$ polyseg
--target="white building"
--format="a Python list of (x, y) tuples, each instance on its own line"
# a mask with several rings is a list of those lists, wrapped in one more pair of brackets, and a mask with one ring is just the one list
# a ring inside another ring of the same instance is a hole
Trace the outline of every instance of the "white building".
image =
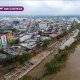
[(47, 30), (48, 28), (48, 24), (46, 22), (43, 22), (39, 23), (39, 29), (42, 30)]
[(41, 40), (44, 41), (46, 39), (51, 40), (51, 37), (41, 36)]
[(21, 43), (20, 45), (26, 48), (31, 49), (35, 47), (36, 46), (36, 42), (30, 42), (26, 43)]
[(3, 35), (1, 36), (2, 44), (3, 46), (7, 46), (7, 40), (5, 35)]
[(26, 41), (27, 40), (31, 38), (33, 34), (28, 34), (20, 38), (20, 42)]

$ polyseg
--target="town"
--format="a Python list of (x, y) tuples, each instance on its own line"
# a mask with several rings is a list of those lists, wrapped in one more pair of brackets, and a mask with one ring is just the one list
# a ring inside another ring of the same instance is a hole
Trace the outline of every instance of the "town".
[[(57, 42), (55, 40), (62, 36), (66, 36), (68, 33), (72, 32), (71, 34), (75, 33), (74, 32), (73, 25), (75, 25), (77, 21), (78, 22), (80, 21), (76, 18), (69, 18), (67, 19), (63, 17), (57, 18), (53, 18), (55, 17), (51, 18), (51, 17), (49, 18), (45, 17), (47, 18), (39, 17), (41, 18), (22, 18), (16, 17), (18, 18), (12, 18), (9, 17), (5, 18), (0, 18), (0, 71), (3, 71), (1, 72), (0, 72), (0, 76), (5, 75), (6, 73), (11, 71), (19, 66), (23, 64), (30, 65), (26, 67), (29, 67), (31, 64), (33, 67), (34, 63), (28, 61), (31, 59), (31, 58), (37, 55), (42, 51), (48, 47), (49, 43), (53, 44), (53, 43)], [(8, 79), (6, 78), (8, 75), (3, 79), (1, 78), (0, 80), (14, 80), (14, 79), (14, 78), (9, 79), (8, 77)], [(42, 58), (43, 60), (46, 56)], [(48, 54), (44, 54), (47, 55), (48, 57)], [(59, 41), (62, 42), (62, 40)], [(17, 79), (15, 79), (15, 80), (19, 80)], [(27, 64), (26, 62), (27, 60)], [(59, 46), (59, 43), (58, 44)]]
[[(64, 19), (58, 20), (59, 19), (49, 18), (51, 19), (43, 18), (32, 19), (24, 18), (4, 18), (0, 19), (0, 49), (3, 49), (3, 51), (8, 53), (9, 54), (15, 56), (15, 55), (19, 55), (23, 54), (24, 51), (29, 52), (33, 50), (35, 50), (38, 48), (36, 47), (38, 42), (38, 44), (40, 43), (46, 39), (50, 39), (49, 40), (63, 33), (63, 30), (68, 30), (70, 29), (73, 22), (73, 20), (69, 19), (68, 20)], [(5, 54), (0, 53), (0, 55), (2, 59), (7, 57), (7, 55)]]

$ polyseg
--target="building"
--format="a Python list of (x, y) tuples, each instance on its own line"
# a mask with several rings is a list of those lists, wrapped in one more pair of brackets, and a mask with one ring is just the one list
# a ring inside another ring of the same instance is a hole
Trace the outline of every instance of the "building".
[(2, 46), (6, 47), (7, 46), (7, 42), (6, 35), (2, 34), (0, 37), (1, 37)]
[(14, 38), (12, 32), (12, 31), (8, 32), (6, 34), (7, 41), (12, 41)]
[(40, 22), (39, 25), (39, 29), (42, 30), (47, 30), (48, 28), (48, 23), (44, 22)]
[(2, 41), (0, 37), (0, 47), (2, 47)]
[(27, 43), (21, 43), (20, 45), (28, 49), (33, 50), (36, 46), (36, 42), (29, 42)]
[(31, 38), (33, 34), (29, 34), (25, 35), (19, 39), (20, 41), (21, 42), (31, 39)]

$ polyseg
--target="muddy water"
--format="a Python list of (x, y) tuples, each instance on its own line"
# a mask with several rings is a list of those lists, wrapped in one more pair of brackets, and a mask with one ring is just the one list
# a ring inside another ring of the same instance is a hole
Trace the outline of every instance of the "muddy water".
[(62, 72), (58, 72), (55, 76), (51, 75), (53, 76), (48, 76), (43, 80), (80, 80), (80, 44), (76, 49), (74, 53), (70, 55), (70, 56), (66, 64), (66, 67), (65, 68), (60, 71)]

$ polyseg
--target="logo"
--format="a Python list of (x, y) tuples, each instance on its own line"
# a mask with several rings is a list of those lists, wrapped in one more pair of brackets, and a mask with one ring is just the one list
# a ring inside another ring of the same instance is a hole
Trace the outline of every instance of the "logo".
[(24, 7), (22, 6), (0, 6), (0, 11), (23, 11), (24, 9)]

